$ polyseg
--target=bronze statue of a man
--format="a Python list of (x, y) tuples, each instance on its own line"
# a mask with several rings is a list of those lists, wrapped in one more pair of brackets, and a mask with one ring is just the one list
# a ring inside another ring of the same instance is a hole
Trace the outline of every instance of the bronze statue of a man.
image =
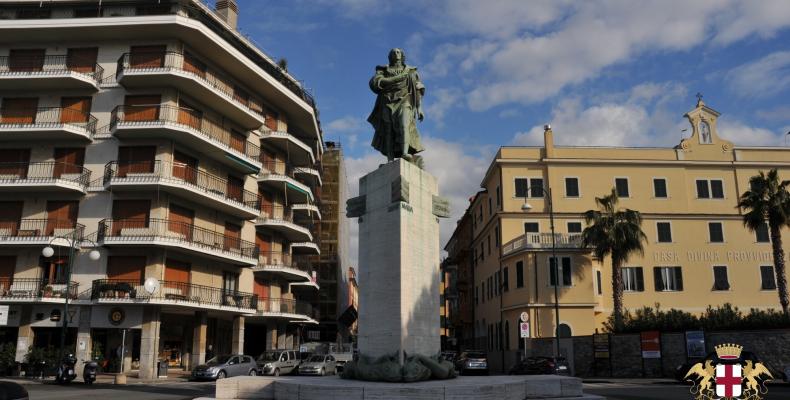
[(421, 102), (426, 88), (421, 82), (416, 67), (405, 65), (405, 55), (401, 49), (395, 48), (389, 52), (389, 64), (385, 66), (377, 66), (375, 73), (368, 84), (377, 97), (374, 108), (367, 120), (375, 129), (372, 146), (386, 156), (390, 162), (397, 157), (411, 160), (412, 156), (424, 150), (420, 140), (420, 136), (416, 126), (416, 119), (422, 121), (424, 117), (421, 106)]

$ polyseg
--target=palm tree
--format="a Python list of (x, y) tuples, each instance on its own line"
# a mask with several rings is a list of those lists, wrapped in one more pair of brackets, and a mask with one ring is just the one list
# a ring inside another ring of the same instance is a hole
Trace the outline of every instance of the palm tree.
[(739, 200), (738, 207), (745, 212), (743, 216), (743, 222), (745, 227), (754, 232), (767, 222), (770, 234), (779, 300), (784, 314), (788, 316), (790, 303), (788, 296), (784, 254), (781, 233), (782, 228), (790, 225), (790, 194), (788, 190), (790, 180), (780, 181), (777, 169), (772, 169), (766, 174), (761, 170), (758, 175), (750, 177), (750, 189), (742, 194)]
[(618, 209), (618, 197), (614, 188), (609, 195), (595, 199), (599, 209), (586, 211), (583, 215), (585, 219), (587, 226), (582, 233), (582, 247), (592, 247), (594, 257), (601, 262), (610, 254), (612, 259), (612, 278), (614, 326), (616, 331), (622, 329), (623, 317), (623, 285), (621, 271), (621, 267), (629, 258), (634, 253), (644, 254), (643, 242), (648, 239), (641, 228), (642, 220), (641, 214), (637, 211), (629, 209)]

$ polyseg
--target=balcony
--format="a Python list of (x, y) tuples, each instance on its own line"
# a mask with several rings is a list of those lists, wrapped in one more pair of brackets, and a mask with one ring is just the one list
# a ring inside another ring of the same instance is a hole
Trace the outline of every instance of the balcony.
[(214, 109), (249, 130), (259, 128), (265, 121), (261, 102), (251, 97), (241, 90), (236, 90), (229, 80), (216, 71), (206, 68), (205, 64), (189, 55), (173, 52), (156, 52), (152, 53), (127, 53), (121, 56), (117, 64), (116, 80), (126, 88), (148, 88), (173, 87), (207, 104), (211, 104)]
[(310, 187), (301, 182), (297, 181), (294, 177), (294, 168), (284, 162), (269, 160), (265, 160), (262, 165), (262, 169), (258, 177), (259, 184), (269, 187), (274, 190), (280, 191), (284, 191), (290, 203), (311, 203), (316, 202)]
[(308, 183), (311, 187), (315, 187), (322, 186), (321, 174), (318, 170), (314, 168), (304, 167), (295, 167), (294, 170), (294, 175), (300, 177), (304, 181)]
[(119, 220), (105, 219), (99, 222), (98, 239), (99, 245), (112, 246), (159, 246), (216, 260), (244, 266), (256, 265), (258, 261), (258, 249), (254, 243), (248, 242), (232, 236), (227, 236), (223, 233), (196, 226), (191, 224), (173, 220), (149, 218), (150, 219), (123, 219)]
[(559, 249), (581, 249), (581, 234), (573, 234), (555, 233), (553, 242), (551, 233), (528, 233), (506, 243), (503, 247), (503, 256), (521, 250), (552, 250), (552, 242)]
[(196, 114), (194, 110), (170, 106), (119, 106), (112, 110), (110, 128), (114, 136), (121, 138), (148, 138), (165, 137), (176, 140), (233, 169), (245, 173), (259, 173), (261, 166), (259, 159), (260, 148), (244, 139), (230, 129), (222, 126), (222, 124)]
[(312, 235), (309, 229), (294, 222), (293, 214), (291, 210), (279, 205), (267, 205), (265, 204), (261, 206), (261, 213), (256, 222), (256, 226), (279, 232), (284, 235), (288, 241), (299, 241), (312, 240)]
[(100, 279), (92, 281), (91, 298), (94, 302), (101, 304), (135, 303), (184, 306), (189, 308), (206, 309), (251, 313), (257, 312), (258, 304), (258, 297), (254, 294), (183, 282), (169, 281), (161, 281), (157, 290), (152, 293), (148, 292), (140, 281), (111, 279)]
[(313, 204), (302, 203), (304, 204), (292, 204), (291, 209), (295, 216), (299, 218), (310, 219), (316, 219), (321, 220), (322, 216), (318, 206)]
[(67, 297), (70, 299), (76, 299), (78, 292), (78, 283), (72, 281), (67, 285), (65, 281), (61, 282), (51, 282), (47, 279), (35, 278), (14, 278), (4, 277), (0, 279), (0, 301), (8, 303), (29, 303), (33, 302), (52, 303), (63, 303)]
[(80, 139), (90, 141), (96, 131), (97, 119), (93, 116), (75, 109), (56, 107), (27, 109), (5, 108), (0, 108), (0, 141), (11, 140), (47, 140)]
[(109, 162), (105, 167), (104, 180), (104, 188), (116, 191), (145, 191), (161, 189), (165, 191), (194, 201), (212, 208), (243, 219), (252, 219), (260, 214), (260, 196), (256, 193), (245, 190), (240, 187), (228, 185), (228, 181), (214, 175), (177, 163), (172, 163), (160, 160), (151, 161)]
[(291, 242), (291, 251), (296, 254), (303, 254), (320, 255), (321, 253), (319, 245), (317, 243), (310, 241), (305, 241), (301, 242)]
[(277, 251), (260, 252), (258, 265), (252, 268), (255, 273), (262, 274), (267, 274), (278, 276), (290, 282), (308, 282), (312, 280), (312, 269), (308, 263), (304, 263), (294, 259), (290, 254)]
[(84, 194), (90, 182), (91, 172), (82, 166), (59, 162), (28, 162), (24, 163), (0, 163), (0, 192), (18, 192), (27, 190), (38, 191), (76, 191)]
[(257, 316), (273, 318), (283, 318), (291, 320), (295, 320), (301, 322), (312, 322), (317, 323), (313, 316), (313, 306), (309, 303), (288, 298), (258, 298)]
[(296, 165), (311, 165), (315, 164), (315, 155), (313, 149), (304, 141), (286, 132), (278, 131), (262, 130), (260, 133), (260, 139), (262, 143), (268, 143), (282, 152), (287, 153), (291, 162)]
[(22, 90), (73, 89), (89, 89), (94, 91), (98, 90), (104, 71), (102, 67), (94, 63), (86, 65), (83, 61), (66, 55), (52, 55), (48, 56), (0, 57), (0, 90)]
[(85, 226), (68, 220), (48, 219), (22, 219), (18, 221), (0, 221), (0, 246), (16, 246), (39, 245), (45, 246), (49, 244), (63, 247), (78, 246), (80, 243), (73, 243), (71, 239), (75, 234), (77, 238), (81, 239), (84, 234)]

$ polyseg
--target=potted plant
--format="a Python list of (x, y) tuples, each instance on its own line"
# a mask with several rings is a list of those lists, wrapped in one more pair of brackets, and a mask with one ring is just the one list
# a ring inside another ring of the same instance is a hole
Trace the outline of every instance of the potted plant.
[(45, 286), (45, 287), (43, 291), (44, 295), (44, 297), (52, 297), (53, 293), (53, 287), (50, 285)]

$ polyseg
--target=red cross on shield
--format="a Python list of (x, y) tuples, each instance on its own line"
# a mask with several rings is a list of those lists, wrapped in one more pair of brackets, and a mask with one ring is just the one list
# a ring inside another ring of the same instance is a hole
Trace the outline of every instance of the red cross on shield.
[(740, 397), (742, 393), (742, 369), (740, 364), (720, 364), (716, 366), (716, 393), (717, 397), (725, 397), (727, 398)]

